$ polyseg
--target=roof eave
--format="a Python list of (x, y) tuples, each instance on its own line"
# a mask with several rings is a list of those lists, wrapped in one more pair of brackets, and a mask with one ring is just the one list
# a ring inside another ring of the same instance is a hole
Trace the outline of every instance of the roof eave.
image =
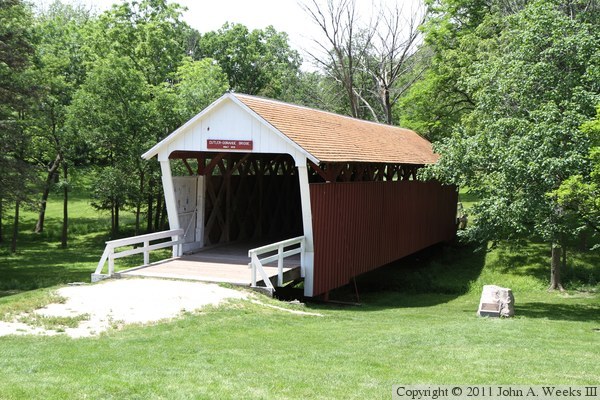
[(317, 164), (321, 161), (316, 157), (284, 134), (272, 125), (261, 116), (242, 102), (233, 94), (228, 92), (223, 95), (212, 103), (207, 107), (189, 120), (183, 125), (174, 131), (142, 155), (142, 158), (148, 160), (160, 153), (161, 149), (167, 145), (183, 132), (225, 101), (229, 99), (256, 118), (261, 123), (270, 129), (275, 131), (280, 137), (290, 145), (306, 156), (306, 158)]

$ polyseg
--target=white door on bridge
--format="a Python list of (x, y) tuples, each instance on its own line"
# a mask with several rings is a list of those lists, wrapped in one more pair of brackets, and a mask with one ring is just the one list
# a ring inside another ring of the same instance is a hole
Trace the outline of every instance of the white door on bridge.
[(179, 225), (184, 231), (184, 237), (183, 252), (191, 252), (199, 249), (203, 247), (204, 243), (203, 233), (204, 229), (204, 215), (205, 193), (204, 176), (174, 176), (173, 182)]

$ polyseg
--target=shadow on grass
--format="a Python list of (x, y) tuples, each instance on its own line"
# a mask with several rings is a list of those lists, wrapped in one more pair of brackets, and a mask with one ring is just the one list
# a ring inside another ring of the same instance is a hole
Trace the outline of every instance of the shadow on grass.
[(67, 249), (60, 248), (60, 241), (50, 239), (44, 234), (36, 234), (32, 232), (23, 232), (19, 237), (19, 245), (17, 253), (10, 253), (5, 247), (0, 252), (0, 291), (12, 291), (19, 292), (38, 289), (78, 281), (88, 281), (101, 255), (106, 235), (101, 233), (97, 233), (75, 238), (71, 235)]
[(581, 321), (600, 322), (600, 305), (594, 304), (563, 304), (536, 302), (529, 302), (531, 303), (515, 304), (515, 314), (521, 316), (528, 318), (541, 318), (553, 320), (572, 321)]
[[(533, 276), (538, 280), (543, 282), (548, 281), (550, 274), (550, 259), (551, 255), (550, 246), (546, 243), (527, 243), (527, 245), (514, 245), (506, 244), (495, 249), (497, 256), (497, 260), (493, 263), (493, 267), (504, 273), (523, 276)], [(595, 286), (600, 280), (600, 269), (592, 267), (597, 265), (599, 253), (596, 251), (581, 251), (570, 248), (567, 253), (567, 264), (566, 268), (561, 268), (561, 275), (563, 283), (568, 289), (576, 289), (585, 285)]]
[(91, 271), (87, 268), (69, 268), (67, 263), (63, 265), (55, 265), (33, 266), (29, 265), (25, 267), (6, 267), (0, 264), (0, 274), (3, 278), (0, 281), (0, 291), (3, 291), (5, 296), (18, 293), (24, 291), (32, 290), (64, 284), (70, 282), (82, 281), (89, 282)]
[(522, 275), (534, 276), (537, 280), (547, 280), (549, 273), (550, 251), (549, 246), (544, 243), (530, 243), (526, 246), (519, 246), (507, 244), (496, 249), (498, 259), (496, 264), (501, 272)]
[[(476, 246), (448, 245), (436, 245), (365, 274), (356, 278), (356, 285), (363, 307), (358, 308), (366, 311), (375, 308), (414, 307), (427, 307), (448, 302), (468, 292), (473, 281), (477, 280), (485, 264), (485, 251), (476, 251)], [(330, 300), (348, 302), (356, 302), (355, 284), (351, 283), (330, 293)]]

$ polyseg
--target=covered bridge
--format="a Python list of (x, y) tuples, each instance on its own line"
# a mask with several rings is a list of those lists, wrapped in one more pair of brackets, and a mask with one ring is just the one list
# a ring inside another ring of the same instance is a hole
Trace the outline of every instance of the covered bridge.
[[(454, 187), (415, 180), (418, 169), (437, 160), (430, 143), (411, 130), (370, 122), (254, 96), (227, 93), (156, 145), (142, 156), (147, 159), (157, 156), (161, 166), (165, 199), (171, 230), (181, 229), (183, 246), (174, 247), (176, 256), (230, 243), (248, 243), (245, 265), (250, 261), (253, 286), (264, 276), (263, 265), (274, 261), (282, 269), (281, 257), (299, 254), (305, 296), (318, 296), (350, 282), (352, 278), (440, 242), (453, 240), (456, 232), (457, 191)], [(279, 250), (280, 256), (275, 255), (261, 259), (261, 253)], [(172, 176), (176, 162), (185, 176)], [(280, 276), (273, 286), (282, 285), (285, 280)], [(265, 251), (255, 251), (250, 247), (257, 244)], [(285, 251), (286, 245), (297, 249)]]

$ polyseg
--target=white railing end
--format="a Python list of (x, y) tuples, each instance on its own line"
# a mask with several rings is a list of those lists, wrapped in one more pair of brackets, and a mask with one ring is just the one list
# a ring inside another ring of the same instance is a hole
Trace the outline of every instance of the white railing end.
[[(256, 281), (257, 271), (261, 275), (266, 287), (271, 290), (274, 290), (274, 287), (263, 267), (263, 262), (267, 263), (277, 260), (277, 286), (281, 287), (283, 284), (283, 259), (296, 254), (300, 254), (301, 258), (301, 274), (304, 275), (304, 268), (305, 236), (301, 236), (289, 239), (252, 249), (247, 252), (251, 260), (250, 264), (252, 276), (252, 286), (256, 288)], [(261, 259), (257, 256), (267, 253), (277, 251), (277, 254)], [(300, 248), (284, 251), (286, 247), (300, 244)]]
[[(173, 255), (176, 257), (181, 255), (183, 229), (175, 229), (147, 234), (126, 238), (107, 241), (105, 248), (97, 267), (91, 278), (93, 283), (111, 276), (114, 274), (114, 259), (136, 254), (144, 253), (144, 265), (149, 264), (149, 252), (163, 247), (173, 246)], [(143, 242), (143, 247), (137, 249), (115, 252), (115, 249), (122, 247), (139, 244)], [(170, 236), (172, 241), (150, 245), (151, 241), (169, 238)], [(102, 273), (108, 261), (108, 274)]]
[(105, 279), (107, 279), (111, 277), (107, 274), (103, 274), (93, 273), (91, 275), (91, 283), (95, 283)]

